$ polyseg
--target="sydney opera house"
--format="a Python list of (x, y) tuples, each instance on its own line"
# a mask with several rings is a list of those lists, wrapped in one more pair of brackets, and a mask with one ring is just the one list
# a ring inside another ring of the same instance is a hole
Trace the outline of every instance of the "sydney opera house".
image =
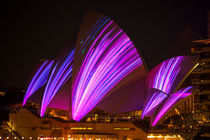
[[(158, 127), (164, 119), (166, 114), (176, 106), (181, 101), (189, 97), (193, 91), (193, 86), (181, 87), (180, 86), (190, 73), (197, 65), (195, 56), (179, 56), (168, 59), (153, 68), (152, 70), (148, 71), (140, 52), (135, 46), (131, 39), (127, 35), (115, 22), (108, 17), (94, 11), (88, 11), (80, 28), (74, 49), (65, 50), (59, 57), (54, 60), (45, 60), (41, 61), (34, 70), (27, 89), (23, 102), (23, 108), (17, 112), (10, 114), (10, 122), (8, 126), (15, 130), (20, 139), (84, 139), (88, 140), (117, 139), (133, 139), (137, 140), (144, 139), (162, 138), (169, 139), (181, 139), (181, 135), (160, 135), (150, 134), (142, 125), (141, 120), (149, 121), (149, 127)], [(34, 111), (31, 106), (35, 106), (36, 110)], [(134, 113), (134, 118), (129, 114)], [(135, 120), (139, 121), (141, 123), (135, 123)]]

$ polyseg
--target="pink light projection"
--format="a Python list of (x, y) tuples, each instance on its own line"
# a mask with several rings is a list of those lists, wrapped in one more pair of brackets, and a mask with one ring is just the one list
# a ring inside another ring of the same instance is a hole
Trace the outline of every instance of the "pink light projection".
[[(167, 96), (168, 95), (165, 95), (170, 93), (172, 85), (174, 84), (175, 79), (176, 79), (178, 74), (180, 71), (182, 62), (184, 57), (182, 56), (178, 56), (165, 61), (159, 65), (157, 70), (155, 72), (153, 79), (152, 78), (149, 84), (149, 88), (153, 88), (161, 91), (163, 92), (157, 92), (152, 95), (149, 100), (145, 105), (145, 108), (143, 109), (142, 118), (151, 110), (156, 107), (159, 103), (164, 100)], [(167, 93), (165, 94), (163, 93)]]
[[(193, 57), (183, 56), (177, 56), (179, 57), (174, 57), (170, 59), (163, 62), (154, 68), (147, 76), (147, 80), (148, 94), (146, 100), (144, 104), (144, 110), (143, 108), (142, 118), (149, 113), (151, 114), (151, 112), (150, 111), (155, 108), (169, 95), (174, 92), (174, 91), (180, 83), (190, 71), (194, 68), (196, 64), (192, 64), (192, 59), (194, 59)], [(156, 89), (162, 91), (160, 92), (150, 92), (151, 89)]]
[(151, 83), (150, 88), (154, 88), (162, 91), (168, 94), (171, 92), (171, 89), (173, 85), (175, 80), (180, 72), (181, 68), (182, 68), (181, 65), (183, 62), (183, 60), (186, 58), (183, 56), (177, 56), (179, 57), (175, 57), (163, 62), (160, 67), (157, 73), (156, 74), (155, 78), (153, 79), (153, 83)]
[(161, 91), (155, 91), (147, 104), (147, 105), (144, 110), (145, 110), (144, 113), (144, 114), (148, 115), (151, 110), (152, 110), (160, 104), (163, 102), (161, 101), (165, 101), (164, 100), (168, 95), (165, 93)]
[(169, 98), (165, 101), (159, 112), (157, 114), (153, 122), (152, 121), (152, 126), (155, 126), (158, 122), (167, 112), (167, 111), (177, 104), (180, 100), (181, 102), (181, 99), (185, 98), (190, 95), (191, 95), (192, 91), (191, 91), (193, 87), (191, 86), (183, 89), (182, 89), (175, 93), (171, 94)]
[[(42, 117), (43, 117), (46, 109), (48, 105), (52, 99), (64, 83), (71, 77), (72, 73), (72, 67), (73, 69), (72, 61), (73, 63), (74, 50), (68, 54), (63, 56), (60, 61), (57, 62), (54, 67), (52, 71), (46, 86), (42, 100), (40, 115)], [(70, 95), (70, 92), (69, 93)]]
[(34, 93), (47, 82), (47, 79), (50, 73), (50, 71), (54, 62), (54, 60), (45, 60), (47, 61), (43, 61), (41, 65), (35, 73), (35, 74), (32, 79), (26, 91), (23, 102), (23, 107), (26, 103), (28, 98)]
[(84, 59), (79, 70), (73, 83), (72, 98), (72, 118), (77, 121), (81, 120), (88, 112), (92, 110), (103, 97), (121, 80), (134, 70), (143, 64), (141, 59), (131, 40), (130, 39), (123, 30), (118, 27), (114, 22), (107, 17), (101, 17), (97, 22), (91, 30), (89, 35), (85, 41), (80, 41), (82, 42), (83, 50), (80, 52), (86, 52)]

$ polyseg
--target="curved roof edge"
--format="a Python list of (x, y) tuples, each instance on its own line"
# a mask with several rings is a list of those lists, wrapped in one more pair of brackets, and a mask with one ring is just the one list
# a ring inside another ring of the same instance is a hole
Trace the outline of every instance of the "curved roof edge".
[(176, 92), (172, 94), (166, 99), (165, 100), (159, 108), (153, 113), (152, 118), (150, 122), (152, 126), (154, 126), (158, 124), (162, 118), (164, 118), (165, 115), (172, 110), (175, 106), (176, 108), (176, 105), (184, 99), (185, 99), (192, 94), (192, 92), (194, 88), (195, 87), (190, 86), (189, 87), (183, 88)]
[(74, 49), (73, 51), (69, 51), (64, 53), (62, 57), (58, 60), (54, 66), (53, 70), (51, 72), (49, 79), (48, 79), (46, 87), (43, 95), (40, 112), (40, 116), (43, 117), (46, 109), (50, 102), (54, 97), (55, 95), (65, 82), (70, 78), (72, 74), (73, 65)]
[(51, 70), (52, 66), (54, 62), (54, 60), (44, 60), (46, 61), (41, 61), (41, 62), (38, 66), (38, 67), (35, 71), (34, 75), (33, 75), (32, 79), (31, 79), (25, 94), (23, 101), (23, 107), (26, 103), (28, 98), (33, 94), (41, 87), (46, 83)]

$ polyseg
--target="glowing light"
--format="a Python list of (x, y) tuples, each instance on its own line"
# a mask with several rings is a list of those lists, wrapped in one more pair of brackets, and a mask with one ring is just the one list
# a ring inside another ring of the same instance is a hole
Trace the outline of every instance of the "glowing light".
[(172, 86), (173, 88), (176, 79), (182, 67), (181, 66), (182, 62), (183, 62), (185, 57), (183, 56), (178, 56), (165, 61), (156, 67), (153, 71), (154, 71), (154, 75), (151, 77), (149, 77), (153, 79), (149, 79), (149, 89), (153, 88), (161, 91), (163, 92), (155, 92), (150, 98), (148, 95), (149, 99), (147, 103), (146, 102), (144, 109), (143, 108), (142, 118), (150, 111), (156, 107), (173, 91)]
[(42, 65), (40, 67), (36, 72), (29, 85), (27, 89), (26, 93), (24, 97), (23, 103), (23, 107), (26, 103), (28, 98), (36, 91), (41, 87), (47, 82), (47, 79), (50, 73), (51, 68), (54, 62), (54, 61), (47, 60), (45, 61), (44, 61)]
[(146, 107), (145, 110), (144, 114), (146, 114), (152, 110), (154, 108), (160, 104), (167, 96), (164, 92), (158, 91), (156, 91), (150, 99), (149, 102), (148, 102)]
[(175, 80), (177, 76), (180, 71), (181, 67), (180, 67), (184, 58), (184, 56), (177, 56), (179, 57), (175, 57), (163, 62), (158, 73), (155, 78), (155, 82), (152, 86), (152, 87), (160, 90), (166, 93), (170, 93), (171, 88), (174, 83)]
[(164, 104), (159, 112), (155, 118), (152, 124), (154, 127), (155, 125), (162, 117), (169, 109), (182, 99), (185, 98), (185, 97), (190, 95), (192, 93), (188, 92), (192, 89), (192, 87), (189, 87), (182, 89), (175, 93), (171, 95), (170, 96)]
[(47, 107), (47, 106), (55, 95), (60, 88), (64, 83), (66, 81), (71, 77), (72, 73), (72, 64), (74, 52), (74, 50), (71, 52), (66, 56), (64, 54), (64, 60), (62, 57), (61, 61), (58, 61), (54, 67), (52, 71), (46, 86), (43, 97), (42, 102), (41, 108), (40, 115), (42, 118), (44, 115), (44, 113)]
[(177, 136), (175, 135), (168, 136), (170, 135), (165, 136), (161, 136), (160, 134), (159, 136), (155, 135), (157, 136), (149, 135), (146, 137), (150, 139), (151, 138), (164, 138), (165, 139), (170, 138), (168, 139), (173, 138), (177, 138)]
[(78, 73), (77, 73), (75, 81), (73, 81), (72, 102), (72, 116), (74, 120), (78, 121), (94, 108), (99, 101), (121, 80), (127, 75), (131, 72), (138, 67), (142, 65), (142, 61), (138, 53), (130, 39), (115, 23), (105, 16), (98, 21), (93, 33), (90, 31), (91, 33), (83, 43), (82, 46), (87, 49), (89, 45), (89, 48), (83, 62), (80, 68)]

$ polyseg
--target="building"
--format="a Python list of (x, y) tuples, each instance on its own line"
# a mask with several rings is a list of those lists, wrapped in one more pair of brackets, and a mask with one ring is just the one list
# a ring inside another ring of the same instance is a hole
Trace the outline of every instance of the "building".
[(127, 140), (132, 139), (136, 140), (143, 139), (154, 139), (158, 138), (171, 139), (183, 139), (178, 132), (171, 132), (164, 128), (161, 132), (154, 129), (148, 132), (148, 128), (159, 128), (159, 124), (164, 120), (166, 114), (180, 102), (189, 97), (193, 90), (193, 86), (188, 86), (180, 88), (181, 84), (197, 65), (195, 61), (196, 57), (186, 56), (177, 56), (164, 61), (148, 72), (140, 53), (136, 48), (134, 44), (124, 31), (112, 20), (108, 17), (94, 11), (89, 11), (85, 17), (80, 29), (74, 50), (65, 50), (62, 55), (55, 60), (47, 60), (40, 62), (34, 71), (33, 76), (30, 81), (23, 101), (23, 106), (29, 110), (21, 109), (16, 112), (11, 112), (9, 121), (4, 123), (4, 128), (10, 130), (12, 134), (19, 139), (89, 139), (118, 139)]
[(191, 49), (191, 53), (199, 58), (199, 66), (192, 72), (191, 77), (192, 84), (196, 86), (197, 88), (195, 92), (194, 93), (194, 110), (195, 116), (199, 122), (201, 124), (206, 123), (210, 123), (210, 65), (209, 67), (210, 61), (210, 40), (206, 39), (208, 40), (201, 40), (193, 41), (194, 45), (195, 46)]
[(146, 139), (147, 135), (147, 133), (133, 124), (134, 123), (121, 122), (123, 123), (97, 123), (91, 122), (93, 123), (84, 122), (86, 123), (80, 122), (73, 122), (57, 120), (54, 118), (42, 118), (38, 117), (27, 110), (26, 109), (22, 109), (17, 113), (11, 113), (10, 116), (10, 124), (16, 127), (14, 128), (19, 134), (26, 139), (30, 139), (31, 136), (33, 140), (34, 139), (37, 139), (42, 137), (44, 138), (55, 139), (69, 139), (73, 138), (75, 140), (76, 138), (79, 139), (83, 138), (84, 139), (92, 139), (90, 140), (99, 139), (108, 139), (112, 140), (121, 139)]

